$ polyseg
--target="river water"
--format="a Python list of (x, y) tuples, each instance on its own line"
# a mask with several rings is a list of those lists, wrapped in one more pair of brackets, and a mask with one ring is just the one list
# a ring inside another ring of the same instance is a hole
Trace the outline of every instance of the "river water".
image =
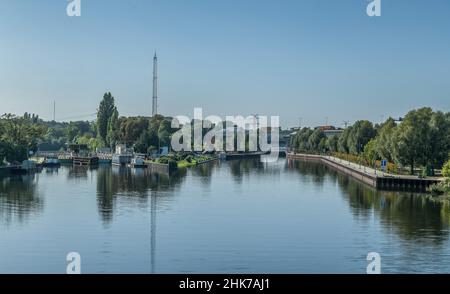
[(378, 252), (381, 258), (382, 273), (450, 273), (449, 221), (450, 211), (448, 204), (434, 201), (420, 194), (376, 191), (319, 163), (293, 162), (282, 159), (275, 163), (262, 163), (257, 160), (218, 162), (180, 171), (171, 177), (149, 173), (145, 170), (137, 170), (105, 166), (94, 169), (79, 167), (62, 167), (58, 169), (44, 169), (40, 174), (0, 179), (0, 273), (65, 273), (67, 265), (66, 257), (69, 252), (78, 252), (81, 257), (81, 273), (365, 273), (368, 262), (365, 258), (369, 252)]

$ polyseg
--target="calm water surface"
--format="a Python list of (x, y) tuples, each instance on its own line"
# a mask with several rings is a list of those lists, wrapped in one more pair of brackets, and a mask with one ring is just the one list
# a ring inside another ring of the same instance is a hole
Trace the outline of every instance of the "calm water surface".
[(56, 170), (46, 169), (37, 175), (0, 179), (0, 273), (66, 273), (66, 254), (73, 251), (81, 253), (83, 273), (366, 273), (366, 254), (374, 250), (382, 255), (382, 271), (386, 273), (450, 272), (450, 254), (449, 233), (450, 211), (448, 204), (437, 203), (423, 196), (410, 193), (378, 192), (320, 164), (288, 161), (281, 159), (275, 163), (263, 163), (253, 160), (222, 162), (182, 171), (170, 178), (140, 170), (100, 167), (96, 169), (65, 167)]

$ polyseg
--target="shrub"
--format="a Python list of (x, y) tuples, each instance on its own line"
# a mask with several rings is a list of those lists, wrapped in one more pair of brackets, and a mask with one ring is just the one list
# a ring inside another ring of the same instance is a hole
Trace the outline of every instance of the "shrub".
[(168, 164), (169, 160), (169, 158), (165, 157), (160, 157), (157, 161), (157, 163), (164, 164)]
[(440, 184), (433, 184), (427, 188), (427, 191), (433, 195), (433, 196), (437, 196), (442, 195), (445, 193), (445, 188)]
[(447, 178), (450, 178), (450, 160), (448, 161), (444, 164), (444, 165), (442, 169), (442, 175)]

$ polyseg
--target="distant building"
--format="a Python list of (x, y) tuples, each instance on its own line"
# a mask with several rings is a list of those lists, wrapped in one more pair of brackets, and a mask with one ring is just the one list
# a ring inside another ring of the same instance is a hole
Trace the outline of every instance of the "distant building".
[(341, 128), (337, 128), (333, 126), (318, 126), (320, 127), (316, 127), (316, 129), (321, 129), (325, 135), (327, 137), (331, 137), (337, 135), (339, 135), (345, 130)]

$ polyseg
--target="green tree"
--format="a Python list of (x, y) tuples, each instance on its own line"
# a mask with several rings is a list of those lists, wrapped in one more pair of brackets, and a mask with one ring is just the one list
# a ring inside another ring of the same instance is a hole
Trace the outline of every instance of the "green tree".
[(20, 117), (10, 114), (6, 114), (1, 117), (1, 125), (0, 142), (2, 143), (0, 147), (1, 159), (11, 163), (12, 162), (16, 161), (20, 162), (28, 157), (27, 151), (31, 151), (36, 152), (39, 142), (43, 140), (47, 131), (46, 126), (36, 119), (36, 116), (30, 116), (26, 113), (25, 117)]
[(447, 178), (450, 179), (450, 160), (448, 161), (444, 164), (444, 165), (442, 169), (442, 175)]
[(160, 143), (160, 147), (164, 146), (168, 146), (170, 145), (171, 131), (171, 122), (167, 120), (162, 120), (159, 126), (158, 131), (158, 136)]
[(369, 164), (369, 165), (374, 166), (375, 162), (378, 158), (378, 154), (376, 149), (377, 143), (377, 139), (373, 138), (375, 139), (372, 139), (366, 144), (364, 148), (363, 157)]
[(120, 142), (127, 144), (129, 146), (133, 146), (143, 133), (148, 129), (149, 121), (148, 119), (140, 117), (130, 117), (126, 118), (120, 118), (118, 134)]
[(393, 160), (393, 152), (394, 148), (393, 143), (393, 135), (396, 125), (394, 119), (390, 118), (385, 122), (381, 125), (379, 129), (375, 148), (378, 155), (382, 158), (392, 162)]
[(299, 152), (303, 152), (308, 151), (311, 149), (309, 143), (309, 139), (313, 132), (310, 128), (303, 128), (297, 132), (294, 138), (294, 149), (298, 151)]
[(105, 146), (103, 141), (101, 140), (103, 139), (93, 137), (91, 134), (86, 134), (86, 135), (79, 137), (76, 139), (77, 144), (84, 145), (88, 146), (89, 150), (94, 151), (96, 151), (97, 148), (101, 148)]
[(372, 123), (366, 120), (360, 120), (353, 125), (350, 133), (347, 140), (347, 145), (350, 153), (357, 155), (363, 152), (365, 146), (370, 140), (376, 136), (376, 132), (374, 128)]
[(410, 173), (414, 175), (414, 166), (427, 163), (430, 152), (430, 134), (429, 121), (433, 111), (429, 108), (421, 108), (421, 109), (410, 111), (405, 117), (402, 122), (398, 125), (393, 134), (393, 158), (399, 163), (403, 165), (408, 165), (410, 168)]
[(324, 147), (325, 146), (321, 146), (322, 139), (326, 138), (325, 134), (324, 133), (320, 128), (316, 128), (309, 137), (308, 140), (308, 144), (311, 151), (323, 151), (320, 149)]
[(115, 111), (114, 98), (109, 91), (108, 93), (105, 93), (101, 102), (100, 103), (99, 108), (97, 114), (97, 123), (96, 121), (97, 129), (97, 135), (105, 142), (107, 142), (108, 127), (108, 123), (111, 117)]
[(109, 147), (114, 148), (117, 143), (118, 137), (118, 130), (119, 128), (118, 123), (119, 119), (119, 115), (118, 111), (116, 107), (114, 107), (114, 110), (108, 122), (108, 128), (106, 141)]
[(350, 152), (348, 144), (349, 139), (351, 132), (352, 134), (353, 127), (351, 126), (349, 127), (347, 127), (339, 137), (338, 142), (338, 151), (342, 153), (348, 153)]
[(450, 149), (450, 142), (449, 138), (450, 130), (450, 122), (446, 119), (446, 115), (439, 111), (433, 113), (430, 118), (429, 123), (429, 145), (426, 162), (425, 164), (431, 167), (432, 174), (434, 175), (434, 168), (443, 166), (445, 162), (448, 158), (448, 153)]
[(328, 140), (328, 150), (332, 152), (336, 152), (338, 151), (339, 135), (332, 135)]

